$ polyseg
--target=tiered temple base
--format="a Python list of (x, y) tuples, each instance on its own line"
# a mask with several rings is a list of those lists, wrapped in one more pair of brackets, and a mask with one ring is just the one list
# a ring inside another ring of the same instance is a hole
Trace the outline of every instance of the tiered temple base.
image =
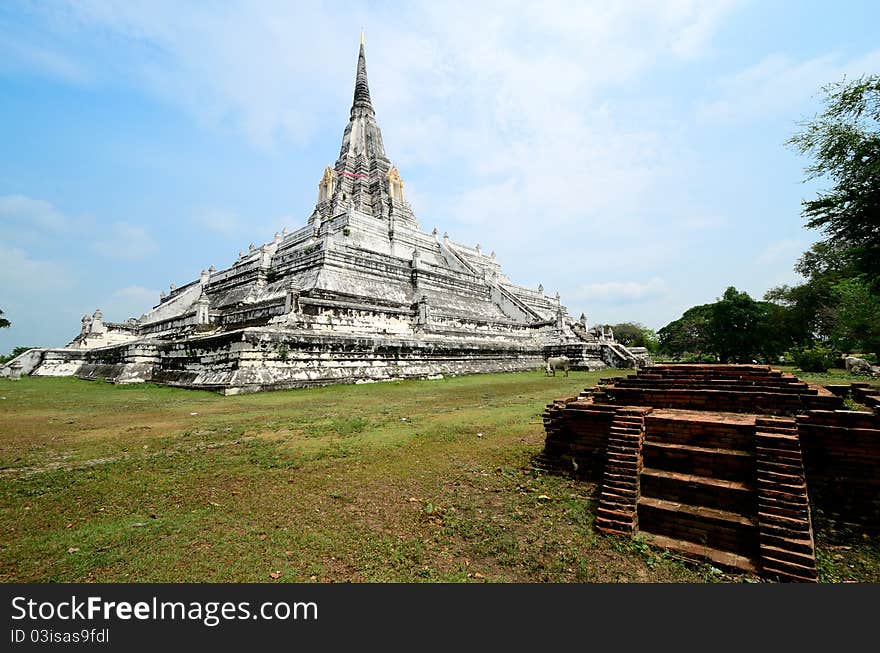
[[(878, 468), (880, 461), (880, 416), (843, 410), (840, 396), (763, 365), (661, 365), (624, 378), (608, 379), (577, 397), (555, 401), (545, 410), (546, 446), (537, 461), (545, 470), (570, 472), (577, 477), (602, 483), (596, 525), (604, 533), (641, 537), (655, 545), (722, 566), (785, 581), (817, 580), (810, 499), (820, 499), (819, 510), (852, 525), (875, 531), (880, 515)], [(815, 498), (807, 489), (812, 478), (818, 488)]]

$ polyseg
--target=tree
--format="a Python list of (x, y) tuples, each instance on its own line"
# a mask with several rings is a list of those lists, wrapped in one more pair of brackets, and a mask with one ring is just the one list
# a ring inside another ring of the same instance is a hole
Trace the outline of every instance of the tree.
[(693, 307), (685, 312), (682, 317), (658, 331), (661, 350), (670, 355), (695, 354), (699, 358), (704, 353), (709, 353), (723, 362), (748, 362), (756, 358), (772, 361), (791, 344), (791, 338), (786, 329), (788, 310), (783, 306), (764, 301), (758, 301), (730, 286), (716, 303)]
[(7, 328), (11, 326), (11, 322), (7, 319), (3, 317), (4, 313), (1, 308), (0, 311), (0, 328)]
[(705, 352), (715, 353), (711, 348), (711, 341), (709, 333), (709, 323), (711, 316), (711, 305), (701, 305), (690, 308), (678, 319), (665, 326), (658, 331), (659, 349), (665, 354), (677, 357), (689, 353), (694, 354), (699, 358)]
[(852, 81), (843, 80), (822, 88), (825, 95), (825, 110), (819, 115), (801, 124), (802, 130), (789, 140), (789, 144), (803, 154), (813, 156), (813, 163), (806, 168), (807, 179), (827, 178), (833, 187), (819, 193), (817, 198), (803, 202), (803, 213), (808, 227), (822, 229), (826, 236), (824, 243), (843, 256), (843, 261), (854, 266), (856, 273), (864, 275), (875, 291), (880, 289), (880, 75), (868, 75)]
[(615, 339), (626, 347), (644, 347), (651, 351), (655, 351), (657, 347), (657, 335), (650, 329), (641, 323), (629, 322), (620, 323), (611, 326)]
[(873, 293), (868, 285), (859, 278), (841, 280), (833, 288), (836, 298), (836, 315), (829, 339), (836, 350), (844, 352), (880, 352), (880, 296)]

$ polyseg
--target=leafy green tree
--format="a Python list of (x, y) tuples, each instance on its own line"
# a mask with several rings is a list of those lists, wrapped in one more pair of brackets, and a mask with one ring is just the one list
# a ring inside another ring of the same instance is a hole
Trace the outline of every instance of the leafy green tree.
[(831, 188), (819, 193), (817, 198), (803, 202), (803, 213), (808, 227), (822, 229), (826, 236), (825, 243), (830, 247), (835, 247), (845, 263), (851, 263), (857, 273), (865, 275), (875, 290), (880, 289), (880, 75), (869, 75), (850, 81), (846, 79), (822, 88), (825, 95), (825, 111), (800, 125), (802, 129), (789, 140), (789, 144), (802, 154), (813, 156), (813, 163), (806, 168), (807, 179), (822, 178), (831, 182)]
[(626, 322), (613, 325), (610, 327), (613, 331), (615, 339), (626, 347), (644, 347), (651, 351), (656, 351), (658, 346), (657, 337), (653, 330), (640, 323), (632, 322)]
[(780, 328), (791, 336), (797, 347), (809, 349), (819, 342), (841, 353), (858, 352), (880, 352), (880, 295), (867, 280), (865, 275), (856, 272), (853, 263), (846, 260), (845, 247), (821, 242), (816, 244), (802, 256), (795, 269), (807, 278), (803, 284), (796, 286), (782, 286), (769, 290), (763, 298), (787, 309), (785, 322)]
[(658, 332), (659, 350), (665, 354), (677, 357), (687, 354), (695, 354), (699, 359), (705, 351), (715, 357), (716, 353), (712, 348), (709, 324), (712, 310), (711, 305), (700, 305), (688, 309), (681, 317), (662, 328)]
[(7, 328), (11, 326), (11, 322), (7, 319), (2, 316), (4, 316), (4, 312), (0, 308), (0, 328)]
[(682, 317), (661, 329), (658, 333), (661, 351), (676, 356), (688, 353), (697, 355), (698, 360), (703, 353), (708, 353), (722, 362), (748, 362), (754, 359), (773, 360), (791, 344), (791, 339), (785, 327), (789, 318), (785, 307), (764, 301), (758, 301), (730, 286), (716, 303), (693, 307), (685, 312)]
[(836, 350), (843, 352), (880, 352), (880, 296), (871, 292), (870, 286), (859, 278), (841, 280), (832, 288), (836, 295), (836, 317), (830, 336), (830, 340)]

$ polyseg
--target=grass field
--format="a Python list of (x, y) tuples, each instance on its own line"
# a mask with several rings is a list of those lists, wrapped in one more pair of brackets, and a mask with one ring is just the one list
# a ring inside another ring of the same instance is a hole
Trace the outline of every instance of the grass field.
[[(215, 581), (285, 582), (396, 581), (638, 582), (740, 580), (707, 566), (691, 566), (638, 542), (603, 537), (593, 530), (595, 487), (531, 470), (530, 460), (543, 446), (542, 409), (553, 398), (574, 395), (610, 371), (547, 378), (537, 372), (320, 388), (230, 397), (147, 385), (119, 386), (73, 379), (30, 378), (0, 382), (0, 581), (202, 582)], [(859, 540), (819, 551), (824, 580), (880, 580), (880, 554), (873, 543)]]

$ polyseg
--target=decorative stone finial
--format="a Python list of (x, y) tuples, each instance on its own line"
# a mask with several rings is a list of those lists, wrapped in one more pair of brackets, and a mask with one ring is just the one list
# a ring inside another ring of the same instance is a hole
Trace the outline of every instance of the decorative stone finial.
[(169, 287), (171, 292), (173, 292), (175, 289), (176, 291), (176, 284), (172, 282)]
[(253, 252), (256, 249), (254, 244), (252, 243), (250, 243), (249, 248), (249, 252)]
[(274, 236), (274, 242), (277, 242), (275, 243), (281, 242), (282, 238), (281, 234), (278, 232), (276, 232)]
[(208, 272), (212, 275), (216, 273), (216, 269), (215, 265), (212, 264), (208, 270)]
[(286, 226), (283, 226), (281, 234), (283, 235), (281, 236), (285, 236), (288, 234), (288, 230)]
[(435, 237), (437, 237), (438, 233), (438, 231), (436, 227), (434, 227), (431, 233)]
[(497, 258), (496, 257), (496, 253), (493, 249), (490, 254), (490, 257), (493, 259)]
[(538, 292), (543, 294), (544, 288), (542, 284), (539, 284), (538, 288)]
[(479, 253), (481, 253), (481, 247), (479, 243), (477, 244), (476, 245), (475, 250)]
[(444, 232), (443, 237), (444, 241), (448, 241), (449, 239), (449, 237), (448, 232)]

